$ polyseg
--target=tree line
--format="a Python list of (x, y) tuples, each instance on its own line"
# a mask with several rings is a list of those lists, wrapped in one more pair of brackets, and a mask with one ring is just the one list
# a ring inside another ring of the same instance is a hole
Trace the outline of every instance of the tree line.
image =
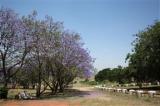
[(80, 77), (89, 77), (91, 73), (93, 68), (92, 63), (93, 63), (93, 59), (90, 55), (88, 50), (83, 47), (83, 42), (82, 42), (79, 34), (65, 29), (62, 22), (54, 21), (52, 17), (47, 16), (43, 19), (37, 19), (37, 12), (35, 11), (28, 15), (20, 17), (16, 12), (11, 9), (6, 8), (2, 7), (0, 10), (0, 80), (3, 88), (7, 88), (10, 83), (13, 87), (17, 85), (23, 85), (25, 89), (31, 85), (34, 89), (36, 85), (36, 96), (38, 97), (48, 88), (50, 88), (53, 94), (59, 92), (63, 92), (64, 88), (68, 85), (73, 81), (75, 77), (79, 76)]
[(117, 83), (122, 84), (131, 82), (132, 78), (132, 76), (130, 72), (129, 71), (128, 67), (117, 66), (119, 67), (115, 68), (110, 69), (112, 68), (107, 68), (100, 71), (95, 75), (95, 80), (98, 82), (105, 82), (103, 81), (107, 80), (111, 82), (119, 82)]

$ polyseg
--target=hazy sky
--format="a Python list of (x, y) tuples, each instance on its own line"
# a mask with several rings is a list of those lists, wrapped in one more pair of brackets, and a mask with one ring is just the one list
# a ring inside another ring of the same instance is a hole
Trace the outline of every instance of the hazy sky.
[(126, 66), (125, 59), (127, 53), (131, 52), (132, 47), (131, 43), (134, 39), (133, 35), (144, 29), (147, 26), (153, 24), (155, 20), (159, 19), (160, 15), (160, 0), (0, 0), (0, 4), (1, 6), (10, 8), (14, 10), (21, 15), (25, 15), (30, 13), (35, 9), (38, 13), (38, 18), (42, 18), (46, 15), (52, 16), (56, 21), (60, 21), (64, 22), (65, 29), (66, 28), (76, 32), (80, 33), (86, 48), (90, 49), (90, 53), (96, 60), (94, 66), (99, 70), (104, 68), (111, 67), (115, 67), (118, 65)]

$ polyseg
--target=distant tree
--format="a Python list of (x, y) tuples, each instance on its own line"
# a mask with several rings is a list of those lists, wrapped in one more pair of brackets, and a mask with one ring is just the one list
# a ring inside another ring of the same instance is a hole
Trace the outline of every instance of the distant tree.
[(101, 82), (105, 80), (107, 80), (109, 75), (107, 74), (112, 70), (109, 68), (105, 68), (107, 69), (103, 69), (103, 70), (98, 72), (95, 76), (95, 80), (99, 82)]
[(95, 76), (95, 80), (99, 82), (101, 82), (107, 80), (112, 82), (116, 82), (121, 84), (126, 83), (131, 81), (130, 73), (128, 69), (128, 67), (124, 67), (124, 68), (120, 66), (116, 67), (118, 68), (109, 69), (111, 68), (103, 69), (103, 70), (98, 72)]

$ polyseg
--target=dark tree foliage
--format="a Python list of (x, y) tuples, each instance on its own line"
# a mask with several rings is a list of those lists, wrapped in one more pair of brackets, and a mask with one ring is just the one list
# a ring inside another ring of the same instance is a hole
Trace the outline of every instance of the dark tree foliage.
[(107, 80), (111, 81), (112, 82), (117, 82), (122, 84), (123, 83), (129, 82), (131, 79), (130, 75), (131, 77), (128, 67), (122, 68), (121, 66), (117, 66), (119, 67), (111, 69), (109, 68), (103, 69), (103, 70), (98, 72), (95, 76), (95, 80), (99, 82), (101, 82)]
[(136, 81), (141, 83), (142, 82), (160, 81), (160, 22), (158, 21), (153, 25), (149, 26), (144, 30), (136, 34), (136, 38), (134, 42), (133, 41), (134, 50), (133, 48), (133, 53), (127, 55), (127, 59), (129, 60), (129, 67), (132, 72), (133, 72), (133, 75)]
[(105, 68), (107, 69), (104, 69), (98, 72), (95, 76), (95, 80), (99, 82), (106, 80), (109, 72), (111, 69), (109, 68)]

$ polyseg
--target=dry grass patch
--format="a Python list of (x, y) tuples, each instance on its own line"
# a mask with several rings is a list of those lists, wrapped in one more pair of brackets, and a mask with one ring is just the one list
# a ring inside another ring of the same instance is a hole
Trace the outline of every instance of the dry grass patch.
[[(22, 100), (13, 100), (14, 102), (19, 104), (23, 103), (27, 105), (28, 106), (32, 106), (32, 103), (41, 105), (44, 104), (47, 106), (51, 105), (52, 104), (59, 104), (63, 103), (63, 105), (61, 106), (160, 106), (160, 98), (152, 98), (144, 96), (145, 97), (138, 97), (135, 95), (131, 95), (119, 93), (96, 90), (91, 87), (74, 87), (74, 89), (67, 90), (64, 94), (52, 95), (48, 97), (47, 96), (43, 98), (40, 100), (20, 101)], [(19, 89), (15, 90), (10, 90), (9, 92), (10, 96), (14, 96), (16, 93), (21, 91), (23, 89)], [(2, 101), (4, 100), (0, 101), (0, 106), (5, 103), (9, 103), (8, 102), (12, 104), (12, 100)], [(35, 90), (28, 90), (29, 93), (35, 93)], [(6, 105), (9, 106), (14, 106), (12, 105)], [(52, 106), (57, 106), (58, 105), (54, 105)], [(5, 104), (4, 106), (6, 106)], [(36, 106), (35, 104), (34, 106)]]

